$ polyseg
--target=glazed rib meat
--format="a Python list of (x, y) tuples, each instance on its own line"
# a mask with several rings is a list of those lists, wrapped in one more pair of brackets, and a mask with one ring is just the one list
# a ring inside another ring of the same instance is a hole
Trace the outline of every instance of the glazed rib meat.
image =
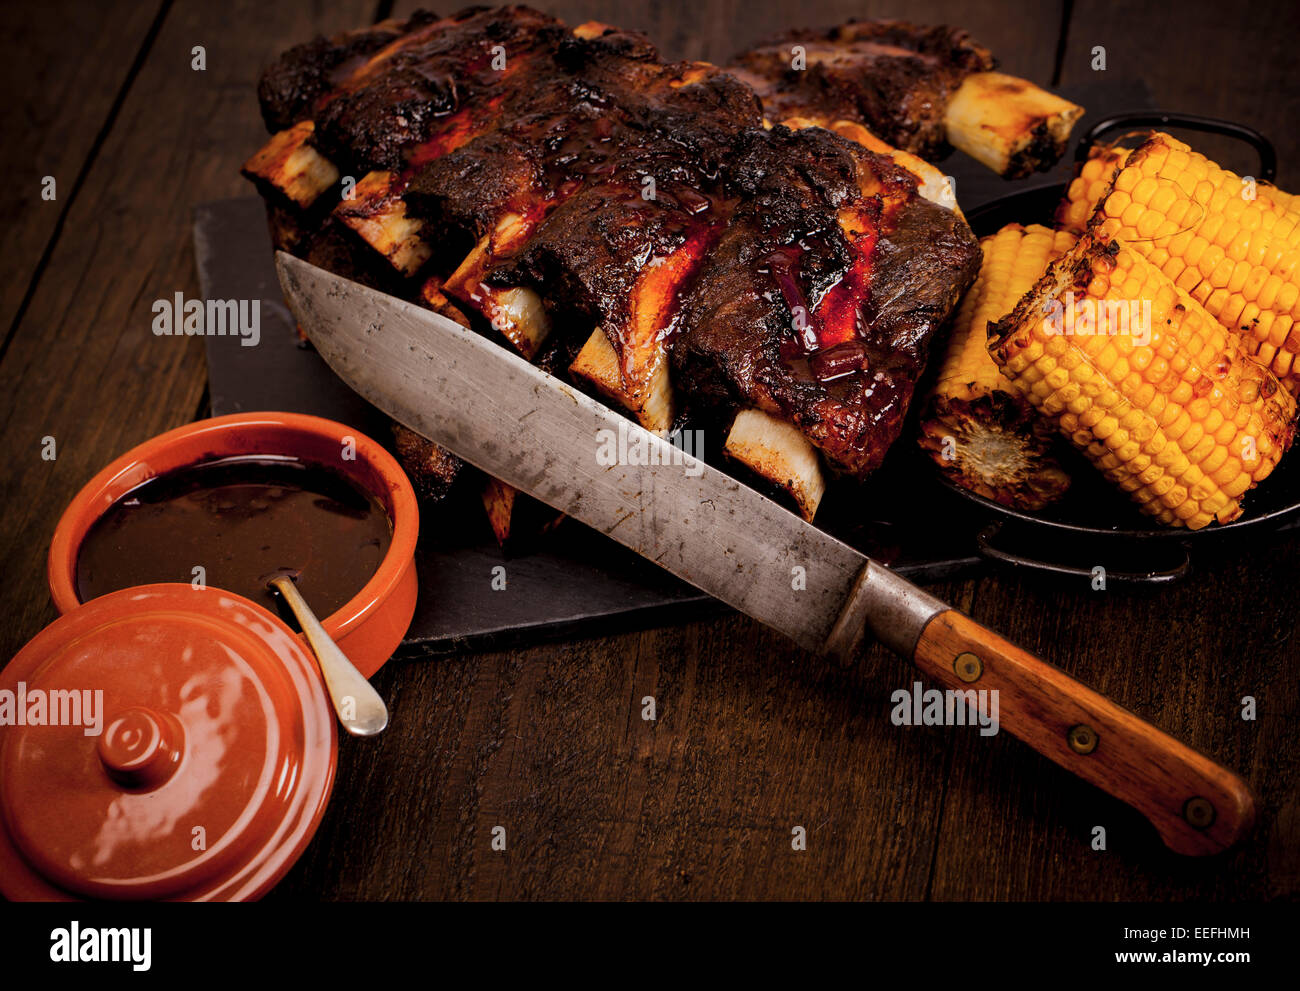
[[(932, 340), (977, 270), (978, 246), (960, 216), (921, 197), (914, 174), (827, 129), (765, 128), (759, 98), (739, 77), (703, 63), (663, 63), (645, 37), (594, 23), (573, 30), (528, 8), (469, 9), (445, 19), (430, 14), (294, 49), (267, 72), (260, 90), (268, 126), (282, 128), (245, 171), (305, 228), (293, 250), (357, 267), (347, 252), (321, 250), (344, 232), (370, 247), (406, 294), (466, 321), (621, 404), (647, 428), (662, 431), (685, 422), (724, 428), (738, 410), (758, 410), (791, 428), (836, 472), (862, 479), (876, 467), (897, 435)], [(331, 172), (359, 176), (352, 196), (332, 191)]]
[(335, 161), (346, 161), (358, 169), (400, 169), (409, 157), (440, 154), (490, 128), (499, 115), (510, 112), (509, 99), (524, 94), (535, 59), (544, 59), (567, 35), (562, 23), (528, 8), (506, 8), (499, 11), (473, 9), (444, 19), (422, 12), (415, 15), (400, 34), (359, 66), (332, 92), (316, 101), (317, 147)]
[[(775, 121), (795, 117), (859, 119), (886, 142), (928, 160), (936, 160), (949, 149), (944, 115), (950, 98), (968, 74), (994, 69), (993, 54), (962, 30), (945, 27), (921, 27), (902, 21), (851, 22), (834, 28), (792, 30), (736, 56), (733, 67), (758, 91), (768, 115)], [(797, 63), (795, 45), (802, 49), (803, 61)]]
[(1063, 155), (1072, 127), (1084, 109), (1017, 76), (998, 73), (992, 53), (961, 30), (942, 26), (924, 27), (901, 21), (852, 21), (834, 28), (793, 30), (738, 55), (732, 67), (761, 97), (767, 116), (775, 122), (797, 117), (830, 126), (842, 119), (865, 124), (876, 136), (898, 148), (932, 162), (956, 147), (1005, 177), (1015, 178), (1051, 168)]
[[(724, 227), (729, 206), (716, 195), (717, 176), (737, 134), (760, 125), (753, 94), (729, 76), (713, 70), (652, 64), (642, 67), (635, 87), (583, 85), (576, 103), (546, 122), (553, 140), (522, 143), (540, 151), (542, 183), (551, 209), (530, 211), (537, 220), (519, 249), (485, 269), (481, 281), (487, 288), (529, 287), (567, 324), (601, 330), (618, 356), (623, 399), (652, 430), (671, 427), (671, 405), (661, 401), (666, 365), (664, 343), (678, 293), (689, 280)], [(475, 154), (472, 145), (462, 150), (467, 158)], [(425, 181), (422, 175), (413, 185), (413, 193)]]
[(325, 97), (333, 92), (377, 52), (402, 35), (410, 22), (386, 21), (371, 27), (348, 32), (332, 39), (319, 37), (289, 50), (263, 72), (258, 87), (259, 104), (268, 130), (274, 133), (310, 118)]
[(736, 157), (731, 180), (742, 202), (705, 269), (684, 299), (673, 361), (683, 393), (699, 400), (748, 404), (796, 424), (837, 468), (860, 479), (876, 468), (900, 430), (915, 384), (924, 368), (930, 341), (974, 276), (976, 260), (967, 226), (953, 213), (916, 196), (913, 178), (889, 161), (816, 128), (792, 132), (778, 126), (761, 138), (752, 132)]

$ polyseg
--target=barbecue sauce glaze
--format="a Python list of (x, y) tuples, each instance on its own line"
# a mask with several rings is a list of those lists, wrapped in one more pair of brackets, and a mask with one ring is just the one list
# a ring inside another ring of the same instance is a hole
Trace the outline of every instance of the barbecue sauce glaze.
[(297, 629), (265, 582), (273, 575), (288, 570), (310, 607), (323, 620), (355, 596), (378, 568), (391, 543), (392, 525), (382, 504), (343, 475), (326, 467), (294, 460), (259, 457), (232, 457), (194, 465), (147, 480), (116, 501), (88, 532), (79, 551), (76, 571), (78, 594), (83, 602), (119, 589), (156, 582), (195, 582), (195, 567), (204, 568), (203, 583), (241, 595), (280, 614)]

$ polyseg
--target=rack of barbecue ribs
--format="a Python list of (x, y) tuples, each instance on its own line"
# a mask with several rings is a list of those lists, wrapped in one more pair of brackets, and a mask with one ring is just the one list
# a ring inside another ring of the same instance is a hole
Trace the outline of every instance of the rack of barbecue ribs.
[[(898, 434), (932, 342), (978, 271), (979, 248), (938, 171), (908, 151), (891, 147), (846, 108), (811, 107), (774, 124), (748, 82), (708, 63), (662, 61), (646, 37), (594, 22), (574, 28), (527, 7), (471, 8), (446, 18), (425, 13), (293, 48), (265, 72), (258, 93), (272, 139), (243, 166), (266, 196), (275, 245), (349, 278), (424, 303), (619, 407), (644, 428), (662, 435), (684, 426), (714, 430), (726, 455), (811, 520), (830, 476), (861, 480), (876, 469)], [(399, 451), (430, 499), (445, 492), (461, 467), (458, 460), (399, 430)], [(510, 494), (489, 481), (483, 493), (499, 537), (509, 531)]]

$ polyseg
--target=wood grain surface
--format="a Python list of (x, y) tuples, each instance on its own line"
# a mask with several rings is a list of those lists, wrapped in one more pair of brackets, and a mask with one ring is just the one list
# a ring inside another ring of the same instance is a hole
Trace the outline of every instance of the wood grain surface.
[[(1103, 76), (1144, 80), (1158, 108), (1229, 119), (1258, 129), (1276, 144), (1279, 154), (1279, 184), (1294, 189), (1300, 181), (1300, 139), (1294, 125), (1300, 114), (1300, 77), (1292, 44), (1300, 14), (1294, 4), (1272, 2), (1235, 8), (1202, 3), (1119, 3), (1112, 0), (1074, 0), (1066, 41), (1062, 53), (1060, 83), (1070, 85)], [(1251, 174), (1256, 164), (1251, 152), (1226, 139), (1198, 135), (1196, 147), (1240, 174)], [(1094, 51), (1104, 49), (1105, 69), (1099, 69)]]
[[(1248, 841), (1228, 856), (1186, 860), (1166, 851), (1141, 815), (1061, 771), (1005, 734), (890, 724), (891, 692), (912, 686), (914, 670), (876, 645), (850, 668), (799, 652), (762, 626), (738, 616), (497, 653), (395, 658), (374, 680), (392, 710), (392, 728), (377, 741), (343, 740), (334, 797), (316, 839), (271, 899), (1046, 899), (1059, 900), (1295, 898), (1300, 892), (1300, 759), (1289, 730), (1300, 719), (1297, 536), (1200, 564), (1187, 583), (1150, 594), (1004, 575), (932, 587), (931, 591), (1243, 776), (1257, 795), (1259, 823)], [(0, 118), (0, 135), (14, 180), (5, 189), (4, 287), (0, 307), (9, 334), (0, 364), (0, 560), (0, 656), (8, 657), (52, 619), (43, 562), (58, 514), (88, 477), (124, 449), (203, 413), (205, 372), (200, 341), (154, 338), (148, 324), (153, 299), (198, 293), (190, 244), (190, 208), (200, 201), (247, 192), (237, 166), (264, 136), (254, 95), (258, 69), (288, 45), (384, 16), (394, 5), (368, 2), (88, 4), (51, 0), (8, 9), (3, 58), (13, 105)], [(912, 20), (958, 22), (996, 50), (1006, 68), (1044, 83), (1075, 78), (1095, 35), (1108, 47), (1110, 71), (1129, 71), (1172, 107), (1241, 119), (1269, 132), (1294, 185), (1296, 70), (1287, 52), (1297, 15), (1284, 3), (1254, 4), (1237, 14), (1207, 1), (1133, 14), (1134, 4), (1092, 2), (979, 5), (931, 0), (906, 5)], [(566, 1), (549, 8), (572, 22), (594, 17), (647, 30), (670, 56), (719, 58), (781, 27), (890, 13), (883, 2), (661, 0), (638, 6)], [(57, 173), (61, 199), (42, 203), (38, 177)], [(192, 46), (207, 47), (207, 71), (190, 70)], [(44, 436), (56, 438), (57, 461), (40, 459)], [(1242, 720), (1242, 697), (1256, 698), (1258, 719)], [(1092, 849), (1093, 827), (1107, 829), (1107, 850)], [(644, 698), (654, 697), (657, 719), (643, 720)], [(806, 850), (791, 848), (796, 826), (806, 831)], [(505, 851), (492, 849), (496, 826), (505, 829)]]
[[(162, 9), (146, 2), (115, 8), (89, 0), (61, 4), (30, 4), (6, 22), (7, 36), (0, 80), (7, 98), (0, 102), (0, 134), (4, 135), (11, 190), (0, 209), (0, 255), (5, 261), (5, 277), (0, 289), (0, 323), (6, 343), (26, 298), (107, 132), (115, 122), (118, 101), (138, 70), (137, 61)], [(53, 200), (40, 195), (46, 176), (54, 178)]]

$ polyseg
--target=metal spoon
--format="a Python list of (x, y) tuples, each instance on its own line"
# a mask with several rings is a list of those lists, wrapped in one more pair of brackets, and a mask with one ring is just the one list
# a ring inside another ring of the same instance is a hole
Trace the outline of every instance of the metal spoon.
[(267, 584), (280, 594), (294, 614), (316, 657), (333, 705), (345, 730), (355, 736), (374, 736), (386, 729), (389, 717), (385, 702), (330, 637), (297, 589), (290, 575), (280, 574), (269, 579)]

